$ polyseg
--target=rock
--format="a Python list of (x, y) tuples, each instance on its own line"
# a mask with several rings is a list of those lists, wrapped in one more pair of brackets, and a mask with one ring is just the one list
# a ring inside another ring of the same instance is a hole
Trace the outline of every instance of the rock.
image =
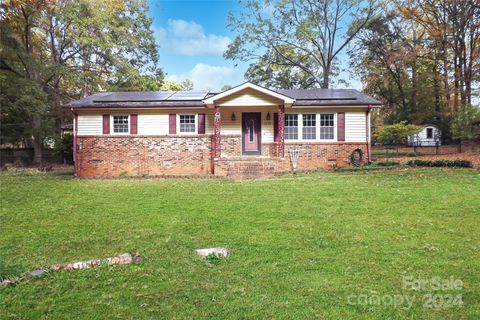
[(206, 257), (211, 254), (214, 254), (220, 257), (220, 256), (227, 257), (229, 254), (228, 250), (226, 248), (220, 247), (216, 247), (218, 248), (209, 248), (197, 249), (195, 250), (197, 254), (201, 256)]
[(28, 275), (32, 277), (38, 277), (43, 275), (48, 269), (44, 268), (41, 268), (34, 270), (30, 272), (29, 273)]

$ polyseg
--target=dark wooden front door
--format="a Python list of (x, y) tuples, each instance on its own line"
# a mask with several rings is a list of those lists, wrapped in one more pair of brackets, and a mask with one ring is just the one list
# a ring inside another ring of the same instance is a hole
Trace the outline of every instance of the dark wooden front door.
[(261, 113), (259, 112), (257, 113), (242, 113), (242, 153), (248, 155), (256, 155), (261, 154)]

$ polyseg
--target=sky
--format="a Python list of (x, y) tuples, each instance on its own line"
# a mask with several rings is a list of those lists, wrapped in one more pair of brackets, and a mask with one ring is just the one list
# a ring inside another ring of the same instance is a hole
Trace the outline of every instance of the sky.
[[(166, 80), (181, 82), (187, 78), (193, 81), (195, 90), (203, 90), (207, 89), (218, 90), (224, 85), (238, 85), (245, 81), (244, 74), (249, 64), (238, 61), (227, 60), (223, 58), (223, 53), (236, 35), (227, 28), (227, 17), (229, 12), (238, 13), (242, 10), (236, 0), (149, 0), (149, 13), (153, 20), (153, 27), (157, 43), (160, 47), (160, 65), (166, 74)], [(348, 72), (342, 72), (341, 77), (347, 81), (350, 88), (361, 89), (359, 81), (351, 78)], [(339, 57), (343, 68), (348, 68), (348, 57), (344, 54)]]

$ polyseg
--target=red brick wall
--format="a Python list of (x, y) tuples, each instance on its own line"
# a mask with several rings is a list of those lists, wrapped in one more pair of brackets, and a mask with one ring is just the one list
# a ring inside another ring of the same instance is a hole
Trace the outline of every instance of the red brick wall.
[(210, 173), (211, 163), (211, 135), (199, 135), (197, 136), (131, 136), (127, 137), (117, 136), (111, 136), (77, 137), (78, 163), (77, 176), (84, 177), (121, 176), (170, 175), (204, 175)]
[(301, 145), (301, 150), (297, 164), (297, 171), (307, 171), (317, 169), (329, 169), (335, 167), (346, 167), (351, 165), (350, 158), (352, 151), (358, 148), (362, 150), (364, 154), (364, 163), (368, 162), (367, 151), (367, 143), (351, 142), (337, 142), (327, 143), (315, 142), (309, 143), (301, 142), (299, 143), (285, 143), (285, 157), (288, 161), (284, 163), (283, 170), (291, 170), (291, 164), (289, 150), (289, 148), (297, 145)]
[[(212, 142), (212, 135), (180, 136), (110, 136), (77, 136), (77, 152), (78, 165), (77, 174), (82, 177), (133, 176), (178, 175), (206, 175), (211, 173), (212, 162), (211, 158)], [(301, 152), (297, 166), (297, 171), (306, 171), (325, 168), (350, 166), (350, 155), (354, 149), (359, 148), (364, 152), (366, 159), (367, 144), (342, 142), (332, 143), (285, 143), (285, 159), (276, 159), (277, 148), (275, 143), (262, 144), (262, 155), (273, 157), (269, 159), (263, 159), (261, 164), (250, 163), (256, 157), (241, 158), (241, 136), (231, 136), (222, 136), (221, 144), (222, 158), (215, 162), (215, 175), (225, 176), (230, 173), (242, 171), (249, 172), (257, 167), (268, 173), (273, 172), (278, 173), (291, 171), (290, 157), (288, 152), (289, 148), (295, 145), (301, 145)], [(239, 164), (235, 161), (250, 161)]]

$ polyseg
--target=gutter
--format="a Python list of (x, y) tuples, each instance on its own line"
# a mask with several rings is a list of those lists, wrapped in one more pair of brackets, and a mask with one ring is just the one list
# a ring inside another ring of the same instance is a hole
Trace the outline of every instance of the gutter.
[(371, 141), (370, 132), (371, 128), (370, 123), (370, 114), (372, 107), (373, 106), (369, 105), (366, 112), (366, 131), (367, 149), (367, 154), (368, 162), (366, 163), (370, 164), (372, 162), (371, 159)]
[(74, 175), (77, 176), (77, 168), (78, 164), (77, 157), (77, 140), (78, 120), (78, 113), (75, 112), (73, 107), (70, 109), (74, 116), (73, 135), (73, 151), (74, 171)]

